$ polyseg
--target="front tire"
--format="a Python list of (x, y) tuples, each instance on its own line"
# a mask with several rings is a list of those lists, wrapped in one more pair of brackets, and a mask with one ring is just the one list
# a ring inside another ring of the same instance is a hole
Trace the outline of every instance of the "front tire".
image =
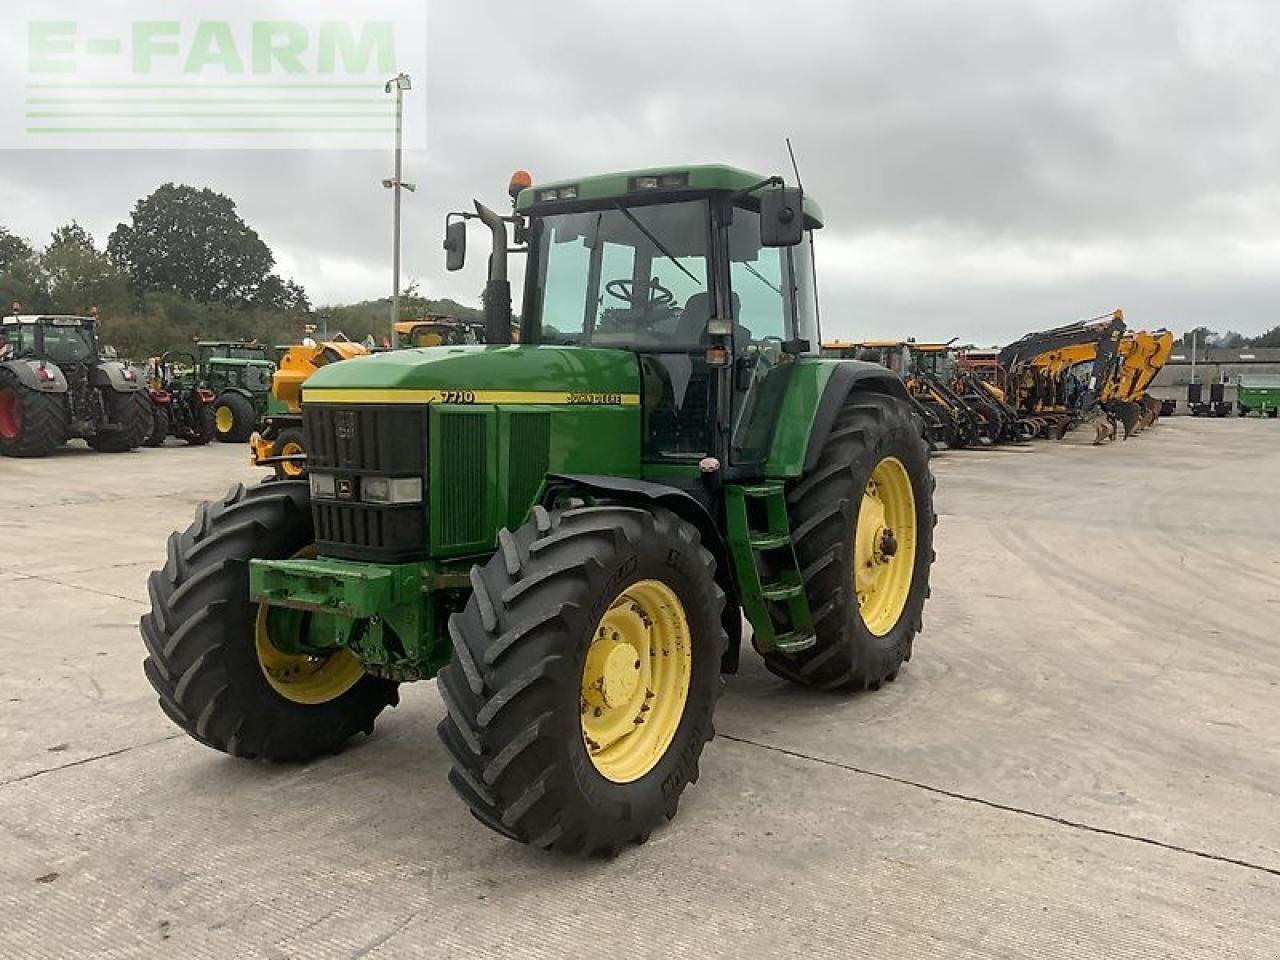
[[(272, 449), (272, 456), (283, 456), (301, 454), (305, 454), (305, 447), (303, 431), (297, 428), (288, 428), (281, 431), (274, 442)], [(273, 465), (276, 477), (281, 480), (300, 479), (306, 476), (306, 466), (304, 462), (281, 461)]]
[(764, 655), (768, 670), (797, 684), (827, 690), (876, 688), (895, 678), (903, 662), (910, 659), (914, 638), (920, 629), (933, 556), (933, 481), (926, 447), (913, 427), (906, 404), (881, 394), (854, 394), (837, 417), (815, 469), (792, 486), (788, 494), (793, 539), (817, 636), (815, 645), (794, 655), (775, 652)]
[(449, 621), (454, 657), (439, 675), (439, 689), (449, 712), (438, 731), (453, 760), (450, 781), (480, 822), (515, 840), (568, 853), (614, 855), (624, 845), (645, 840), (655, 825), (674, 816), (681, 793), (697, 776), (701, 750), (713, 734), (712, 715), (721, 684), (718, 667), (728, 641), (720, 618), (726, 598), (715, 582), (715, 564), (694, 527), (665, 510), (612, 504), (551, 511), (537, 507), (519, 530), (499, 532), (499, 549), (485, 566), (471, 568), (472, 594), (464, 610)]
[(254, 429), (257, 417), (253, 404), (243, 395), (232, 392), (227, 392), (218, 397), (214, 405), (215, 432), (218, 441), (241, 443), (246, 442)]
[(0, 369), (0, 455), (18, 458), (44, 457), (67, 441), (68, 421), (65, 394), (48, 393), (27, 387), (9, 370)]
[(371, 733), (376, 718), (386, 706), (397, 703), (396, 684), (367, 675), (336, 657), (352, 657), (345, 649), (325, 658), (288, 657), (263, 642), (263, 627), (271, 610), (249, 600), (248, 561), (253, 558), (288, 558), (307, 551), (314, 537), (306, 483), (274, 483), (246, 488), (237, 484), (223, 500), (200, 505), (193, 525), (169, 538), (167, 564), (150, 575), (148, 585), (152, 608), (139, 622), (148, 654), (143, 668), (168, 718), (200, 743), (240, 758), (298, 761), (333, 751), (358, 732)]

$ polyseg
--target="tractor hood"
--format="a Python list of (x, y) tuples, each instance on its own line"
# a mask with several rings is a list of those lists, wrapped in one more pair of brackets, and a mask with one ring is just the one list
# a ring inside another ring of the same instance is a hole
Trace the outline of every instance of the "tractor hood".
[(423, 347), (357, 358), (318, 369), (303, 385), (303, 403), (531, 403), (613, 405), (631, 406), (639, 403), (639, 367), (635, 354), (620, 350), (556, 346), (478, 346)]

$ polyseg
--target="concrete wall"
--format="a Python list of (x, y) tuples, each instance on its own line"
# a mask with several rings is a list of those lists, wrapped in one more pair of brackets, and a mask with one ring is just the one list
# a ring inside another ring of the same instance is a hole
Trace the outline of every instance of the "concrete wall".
[[(1236, 398), (1235, 382), (1239, 375), (1260, 374), (1280, 375), (1280, 348), (1251, 348), (1229, 349), (1209, 347), (1197, 349), (1194, 379), (1204, 385), (1203, 400), (1208, 401), (1208, 383), (1225, 382), (1224, 399), (1234, 404)], [(1184, 412), (1187, 387), (1191, 382), (1192, 370), (1190, 350), (1179, 345), (1175, 347), (1170, 360), (1156, 377), (1149, 391), (1151, 395), (1161, 400), (1172, 399), (1179, 401), (1179, 412)]]

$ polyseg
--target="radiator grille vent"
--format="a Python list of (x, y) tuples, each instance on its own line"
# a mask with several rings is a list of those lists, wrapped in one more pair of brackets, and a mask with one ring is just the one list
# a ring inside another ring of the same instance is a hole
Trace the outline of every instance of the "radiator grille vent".
[(549, 413), (513, 413), (510, 422), (510, 455), (508, 480), (509, 498), (507, 524), (513, 529), (522, 523), (548, 469), (551, 421)]
[(439, 443), (441, 488), (438, 493), (440, 509), (438, 542), (442, 547), (477, 543), (484, 539), (487, 527), (486, 506), (489, 482), (486, 451), (488, 417), (483, 412), (459, 412), (441, 416), (439, 420)]

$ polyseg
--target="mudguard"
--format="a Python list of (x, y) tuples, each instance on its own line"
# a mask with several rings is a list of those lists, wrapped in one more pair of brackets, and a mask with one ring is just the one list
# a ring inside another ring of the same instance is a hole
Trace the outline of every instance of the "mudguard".
[(742, 635), (741, 605), (728, 546), (707, 507), (689, 493), (674, 487), (649, 481), (612, 476), (569, 474), (547, 474), (544, 485), (543, 505), (550, 507), (557, 495), (577, 489), (591, 495), (604, 496), (617, 500), (637, 501), (664, 507), (698, 528), (703, 546), (711, 552), (716, 562), (716, 580), (727, 596), (723, 623), (729, 638), (729, 645), (722, 659), (722, 672), (733, 673), (737, 671)]
[[(66, 377), (55, 364), (34, 359), (16, 359), (0, 363), (0, 368), (11, 371), (23, 386), (47, 393), (66, 393), (68, 389)], [(41, 379), (36, 371), (41, 366), (51, 375), (53, 379)]]
[(135, 376), (132, 380), (126, 377), (126, 373), (128, 369), (127, 365), (119, 361), (102, 361), (90, 369), (90, 383), (95, 386), (106, 387), (121, 393), (130, 393), (139, 391), (143, 385), (141, 380)]
[(912, 398), (900, 378), (890, 370), (878, 364), (864, 361), (836, 361), (834, 370), (827, 381), (818, 404), (809, 433), (804, 460), (803, 471), (807, 473), (816, 468), (820, 455), (840, 410), (850, 395), (856, 391), (867, 391), (896, 397), (908, 406), (912, 406)]

